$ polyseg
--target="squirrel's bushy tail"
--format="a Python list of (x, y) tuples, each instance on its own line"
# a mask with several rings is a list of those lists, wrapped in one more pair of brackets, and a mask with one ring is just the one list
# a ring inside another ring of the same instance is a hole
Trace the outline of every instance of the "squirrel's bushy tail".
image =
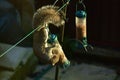
[(51, 5), (46, 5), (48, 6), (44, 6), (38, 9), (35, 13), (33, 17), (33, 28), (35, 28), (39, 26), (40, 25), (49, 24), (50, 23), (56, 26), (60, 26), (64, 24), (65, 23), (64, 19), (65, 21), (65, 16), (63, 15), (65, 15), (63, 11), (58, 11), (59, 9), (59, 7)]

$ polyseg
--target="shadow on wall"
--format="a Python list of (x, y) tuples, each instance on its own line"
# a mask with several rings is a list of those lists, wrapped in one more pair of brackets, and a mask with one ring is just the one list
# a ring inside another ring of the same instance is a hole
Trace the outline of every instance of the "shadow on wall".
[(95, 45), (104, 46), (102, 47), (118, 48), (120, 47), (120, 40), (119, 33), (120, 27), (118, 26), (120, 26), (119, 22), (120, 14), (119, 16), (120, 11), (119, 7), (120, 7), (119, 3), (118, 5), (119, 1), (120, 0), (111, 0), (109, 3), (109, 0), (97, 0), (89, 1), (91, 0), (86, 0), (86, 3), (88, 15), (88, 36), (89, 42)]
[[(32, 30), (32, 17), (34, 12), (34, 8), (33, 4), (34, 4), (33, 0), (28, 0), (30, 1), (25, 0), (20, 2), (17, 0), (16, 1), (10, 0), (11, 1), (4, 0), (0, 0), (0, 38), (1, 36), (0, 42), (12, 44), (14, 44), (24, 37), (24, 36)], [(20, 44), (24, 46), (24, 44), (27, 45), (31, 45), (32, 40), (31, 36), (22, 43)], [(25, 7), (23, 6), (24, 3), (27, 6)], [(31, 3), (32, 1), (32, 5)], [(24, 7), (24, 9), (22, 8)]]

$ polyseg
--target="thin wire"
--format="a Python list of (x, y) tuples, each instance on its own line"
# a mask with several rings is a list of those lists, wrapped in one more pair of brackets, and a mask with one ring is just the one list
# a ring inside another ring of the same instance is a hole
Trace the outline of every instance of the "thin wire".
[(69, 0), (56, 12), (58, 12), (64, 8), (65, 6), (69, 4), (70, 0)]
[(38, 27), (32, 31), (28, 34), (15, 44), (3, 53), (2, 54), (1, 56), (0, 54), (0, 58), (7, 54), (7, 53), (15, 47), (24, 40), (34, 32), (42, 26), (40, 26)]
[(58, 1), (59, 0), (56, 0), (53, 5), (54, 7)]

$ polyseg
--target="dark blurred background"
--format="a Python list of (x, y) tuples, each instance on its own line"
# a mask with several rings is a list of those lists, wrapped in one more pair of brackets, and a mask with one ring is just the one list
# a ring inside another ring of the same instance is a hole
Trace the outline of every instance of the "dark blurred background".
[(115, 48), (119, 49), (120, 45), (120, 36), (119, 38), (120, 34), (119, 32), (120, 28), (120, 23), (119, 25), (120, 19), (119, 21), (120, 15), (119, 16), (120, 12), (120, 9), (119, 0), (110, 0), (112, 1), (106, 0), (92, 0), (92, 3), (90, 0), (86, 0), (86, 4), (88, 13), (88, 35), (90, 43), (94, 44), (95, 45), (103, 46), (104, 48), (104, 46), (107, 47)]
[[(85, 6), (86, 4), (87, 14), (87, 27), (88, 41), (91, 45), (96, 46), (106, 47), (110, 48), (119, 49), (120, 45), (120, 34), (119, 32), (120, 28), (119, 28), (120, 26), (119, 21), (120, 23), (119, 17), (120, 19), (120, 9), (119, 0), (84, 0)], [(30, 3), (35, 3), (33, 4), (28, 4), (26, 3), (30, 1), (29, 0), (25, 2), (26, 1), (14, 0), (1, 0), (0, 4), (3, 1), (8, 1), (13, 6), (5, 13), (2, 13), (6, 10), (3, 5), (3, 11), (0, 7), (1, 10), (0, 15), (0, 36), (0, 42), (8, 43), (13, 44), (20, 40), (22, 37), (29, 33), (32, 29), (32, 16), (33, 14), (36, 10), (37, 9), (44, 5), (52, 4), (56, 1), (54, 0), (31, 0)], [(67, 8), (67, 17), (68, 21), (66, 23), (65, 32), (65, 36), (69, 36), (71, 38), (75, 38), (75, 24), (74, 20), (76, 8), (76, 4), (78, 0), (71, 0)], [(7, 17), (8, 15), (8, 11), (10, 16), (10, 13), (13, 17), (12, 19), (18, 18), (15, 20), (11, 20), (14, 22), (12, 23), (7, 20), (8, 22), (5, 21), (5, 19), (2, 19), (3, 15), (1, 14), (4, 14), (4, 17)], [(27, 40), (22, 42), (24, 43), (21, 45), (32, 45), (32, 35), (31, 38), (25, 39)], [(61, 7), (63, 4), (62, 5), (62, 0), (59, 0), (57, 4), (55, 4)], [(8, 26), (10, 28), (8, 29), (7, 29)], [(5, 26), (6, 26), (7, 26), (6, 29)], [(12, 12), (9, 11), (11, 10)]]

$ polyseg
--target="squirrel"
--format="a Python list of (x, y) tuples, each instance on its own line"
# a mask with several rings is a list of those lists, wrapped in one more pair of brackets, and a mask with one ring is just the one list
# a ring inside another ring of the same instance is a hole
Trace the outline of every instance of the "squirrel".
[[(65, 55), (61, 45), (60, 44), (58, 40), (56, 35), (54, 34), (50, 34), (49, 24), (53, 24), (55, 27), (59, 27), (64, 25), (65, 23), (65, 15), (63, 11), (62, 10), (58, 11), (60, 7), (51, 5), (45, 5), (47, 6), (43, 6), (36, 11), (33, 16), (33, 28), (37, 28), (39, 26), (41, 27), (35, 31), (33, 35), (33, 49), (34, 53), (38, 58), (41, 62), (48, 64), (52, 64), (53, 66), (57, 64), (60, 64), (64, 66), (68, 66), (70, 63), (66, 56)], [(50, 42), (51, 41), (53, 42)]]

